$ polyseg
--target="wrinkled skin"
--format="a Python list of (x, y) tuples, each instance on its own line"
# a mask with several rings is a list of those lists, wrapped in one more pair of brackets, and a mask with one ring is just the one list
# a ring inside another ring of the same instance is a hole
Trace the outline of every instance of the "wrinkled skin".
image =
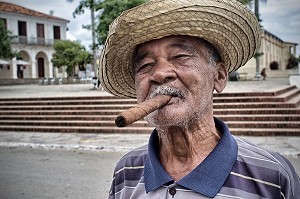
[(144, 43), (139, 46), (134, 60), (135, 68), (135, 83), (138, 102), (142, 102), (154, 95), (161, 94), (167, 94), (173, 96), (169, 103), (161, 109), (157, 110), (150, 114), (145, 118), (148, 122), (156, 127), (160, 140), (160, 157), (161, 163), (174, 180), (178, 180), (186, 175), (198, 165), (213, 150), (221, 136), (215, 127), (213, 117), (213, 91), (221, 92), (226, 85), (228, 75), (224, 65), (221, 61), (217, 63), (210, 61), (210, 56), (205, 47), (198, 42), (197, 38), (188, 36), (170, 36)]

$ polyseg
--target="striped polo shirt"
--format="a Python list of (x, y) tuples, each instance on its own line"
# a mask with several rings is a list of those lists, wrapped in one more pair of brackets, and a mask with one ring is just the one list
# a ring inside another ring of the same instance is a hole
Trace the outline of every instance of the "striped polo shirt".
[(287, 198), (292, 199), (300, 198), (300, 185), (299, 178), (293, 167), (289, 161), (277, 153), (271, 152), (261, 148), (247, 141), (231, 135), (227, 126), (221, 121), (215, 118), (216, 127), (222, 134), (220, 141), (211, 153), (192, 171), (189, 174), (178, 181), (174, 181), (162, 166), (159, 160), (159, 141), (156, 129), (151, 134), (148, 145), (136, 149), (123, 156), (117, 164), (114, 172), (112, 184), (108, 199), (162, 199), (166, 198), (183, 199), (192, 199), (207, 198), (226, 199), (231, 198), (237, 199), (244, 198), (248, 199), (269, 198), (274, 199)]

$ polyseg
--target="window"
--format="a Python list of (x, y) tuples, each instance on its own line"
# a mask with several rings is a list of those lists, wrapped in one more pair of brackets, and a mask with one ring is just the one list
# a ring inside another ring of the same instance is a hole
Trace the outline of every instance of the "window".
[(43, 45), (45, 44), (45, 40), (44, 37), (45, 39), (44, 28), (44, 24), (37, 24), (37, 41), (39, 45)]
[(22, 21), (18, 21), (18, 30), (19, 36), (27, 36), (26, 23), (27, 22)]
[(19, 42), (23, 44), (26, 44), (27, 42), (27, 33), (26, 26), (26, 22), (22, 21), (18, 21), (18, 28)]
[(37, 24), (37, 37), (40, 38), (44, 38), (44, 24)]
[(60, 39), (60, 27), (59, 26), (55, 26), (53, 27), (54, 35), (54, 39)]

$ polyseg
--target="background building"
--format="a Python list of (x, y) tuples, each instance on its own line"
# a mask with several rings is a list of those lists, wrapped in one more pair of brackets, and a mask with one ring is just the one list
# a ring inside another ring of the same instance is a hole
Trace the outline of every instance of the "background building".
[[(292, 55), (296, 56), (296, 47), (298, 44), (290, 42), (286, 42), (269, 32), (263, 29), (262, 30), (262, 34), (260, 52), (263, 53), (259, 60), (260, 61), (259, 68), (261, 71), (265, 67), (267, 72), (268, 77), (288, 77), (289, 75), (297, 72), (297, 70), (286, 70), (286, 65), (287, 67), (288, 60)], [(253, 58), (247, 62), (245, 66), (242, 67), (238, 70), (240, 74), (245, 76), (248, 78), (254, 78), (256, 74), (256, 62), (255, 58)], [(278, 70), (271, 70), (270, 65), (274, 61), (278, 63)]]
[(17, 5), (5, 2), (0, 2), (0, 18), (4, 23), (7, 29), (12, 32), (12, 34), (16, 36), (11, 42), (12, 49), (19, 52), (20, 56), (18, 59), (14, 58), (9, 60), (9, 65), (5, 65), (0, 68), (0, 79), (20, 79), (25, 78), (29, 79), (42, 78), (50, 78), (63, 76), (63, 69), (54, 68), (51, 61), (53, 52), (54, 52), (53, 45), (55, 40), (65, 40), (68, 20), (36, 11)]

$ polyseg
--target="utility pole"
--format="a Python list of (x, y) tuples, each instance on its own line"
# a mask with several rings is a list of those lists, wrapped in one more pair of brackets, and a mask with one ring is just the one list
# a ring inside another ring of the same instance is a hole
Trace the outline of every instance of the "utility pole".
[(98, 69), (97, 66), (96, 52), (95, 37), (95, 7), (94, 9), (95, 5), (94, 0), (93, 0), (91, 8), (91, 21), (92, 37), (92, 44), (93, 56), (93, 60), (92, 71), (94, 71), (94, 78), (96, 75), (96, 70)]
[[(257, 78), (257, 79), (261, 77), (260, 72), (260, 51), (257, 51), (256, 54), (255, 58), (256, 60), (256, 73), (255, 78)], [(254, 12), (256, 17), (257, 17), (258, 20), (259, 18), (259, 0), (255, 0), (255, 12)]]

